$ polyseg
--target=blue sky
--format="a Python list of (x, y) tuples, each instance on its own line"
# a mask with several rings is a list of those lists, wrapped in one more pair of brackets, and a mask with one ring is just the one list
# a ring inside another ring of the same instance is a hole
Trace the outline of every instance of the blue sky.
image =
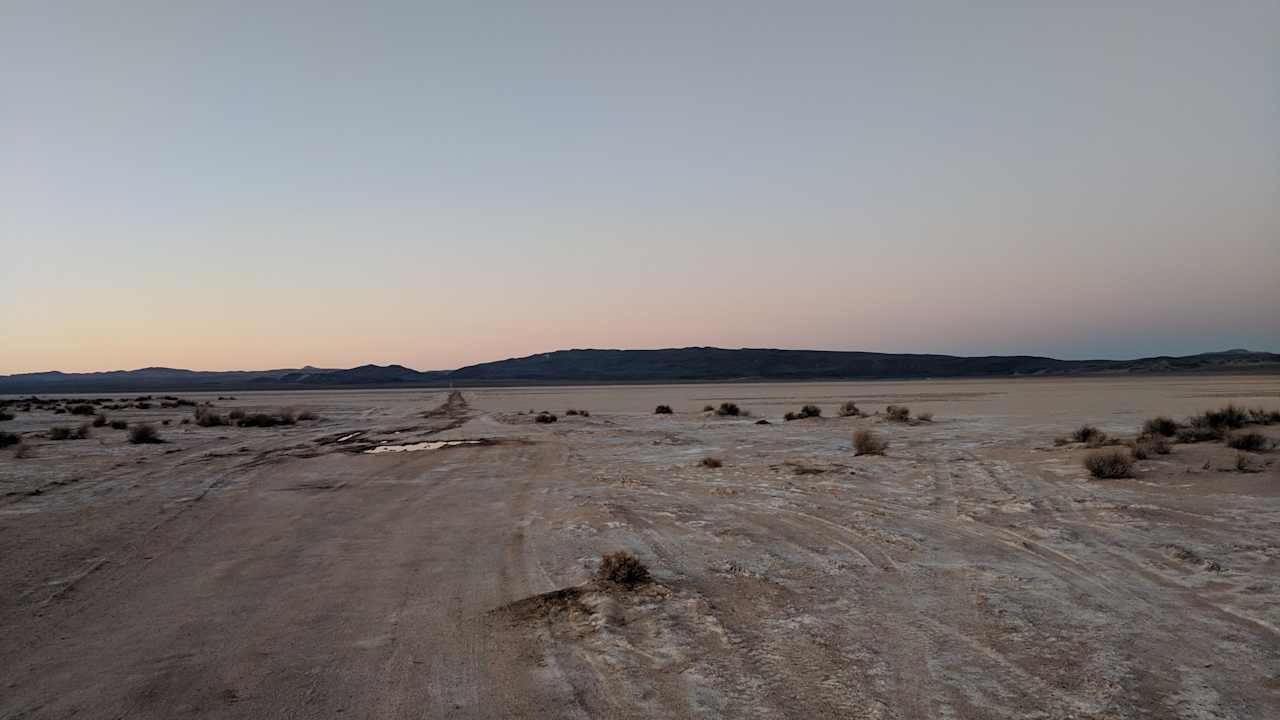
[(123, 368), (160, 364), (208, 369), (395, 362), (432, 369), (564, 347), (761, 346), (1080, 357), (1118, 357), (1235, 348), (1280, 349), (1280, 48), (1278, 3), (959, 4), (955, 3), (365, 3), (321, 10), (316, 3), (7, 3), (0, 29), (0, 241), (5, 247), (2, 372)]

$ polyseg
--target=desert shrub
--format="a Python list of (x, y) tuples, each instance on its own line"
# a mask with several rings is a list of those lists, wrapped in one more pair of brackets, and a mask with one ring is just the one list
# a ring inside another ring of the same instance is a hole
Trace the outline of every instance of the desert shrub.
[(58, 407), (53, 410), (54, 415), (55, 414), (66, 414), (67, 412), (66, 408), (60, 407)]
[(672, 408), (668, 405), (659, 405), (654, 409), (654, 414), (673, 414)]
[(120, 420), (114, 420), (109, 423), (111, 429), (122, 430), (126, 429), (128, 425), (126, 421)]
[(175, 404), (180, 407), (185, 406), (195, 407), (197, 403), (193, 401), (184, 399), (175, 399)]
[(906, 406), (888, 405), (885, 410), (885, 414), (889, 420), (899, 422), (907, 422), (910, 418), (910, 409)]
[(642, 562), (633, 555), (624, 551), (619, 551), (602, 556), (597, 574), (598, 580), (624, 586), (629, 587), (648, 581), (650, 577), (649, 572)]
[(711, 457), (706, 457), (701, 460), (701, 465), (708, 468), (718, 468), (722, 467), (723, 463), (719, 458)]
[(64, 426), (54, 426), (48, 431), (47, 436), (50, 440), (61, 441), (72, 439), (73, 431), (71, 428)]
[(19, 444), (22, 440), (21, 436), (15, 433), (6, 432), (0, 431), (0, 448), (8, 447)]
[(1197, 416), (1192, 417), (1190, 421), (1192, 425), (1200, 425), (1219, 430), (1228, 429), (1239, 429), (1248, 423), (1250, 419), (1250, 414), (1231, 403), (1224, 407), (1216, 410), (1208, 410)]
[(1194, 443), (1218, 440), (1224, 436), (1224, 430), (1214, 428), (1202, 422), (1200, 418), (1193, 418), (1189, 424), (1178, 429), (1174, 440), (1179, 443)]
[(1132, 477), (1134, 459), (1128, 450), (1111, 450), (1089, 454), (1083, 461), (1084, 466), (1094, 478), (1107, 479), (1127, 478)]
[(292, 425), (297, 423), (297, 411), (292, 408), (284, 408), (279, 410), (277, 416), (281, 425)]
[(1082, 425), (1071, 434), (1071, 440), (1075, 442), (1096, 445), (1105, 441), (1106, 435), (1102, 430), (1090, 425)]
[(1158, 435), (1141, 436), (1133, 445), (1135, 459), (1146, 459), (1147, 456), (1154, 454), (1165, 455), (1170, 453), (1172, 449), (1170, 443), (1164, 436)]
[(578, 410), (574, 409), (568, 409), (565, 413), (566, 416), (576, 416), (579, 414)]
[(148, 402), (136, 402), (134, 405), (135, 408), (144, 410), (151, 409), (152, 404)]
[(1270, 449), (1272, 443), (1266, 436), (1256, 432), (1247, 432), (1243, 433), (1237, 433), (1228, 437), (1227, 444), (1230, 448), (1238, 450), (1254, 452), (1261, 452)]
[(310, 410), (303, 410), (298, 412), (296, 417), (297, 421), (309, 421), (316, 420), (318, 417), (316, 413)]
[(1280, 410), (1268, 410), (1260, 407), (1247, 410), (1248, 424), (1268, 425), (1280, 423)]
[(68, 412), (73, 415), (86, 416), (92, 415), (95, 413), (95, 409), (93, 405), (85, 403), (86, 404), (77, 404), (68, 407)]
[(92, 427), (105, 427), (108, 423), (108, 418), (104, 414), (98, 413), (92, 422)]
[(719, 416), (738, 416), (742, 413), (739, 407), (736, 403), (728, 402), (723, 402), (714, 412)]
[(796, 413), (788, 413), (789, 417), (787, 419), (795, 420), (821, 416), (822, 412), (821, 408), (812, 404), (806, 404)]
[(228, 421), (225, 417), (208, 407), (198, 406), (193, 412), (193, 417), (196, 424), (202, 427), (218, 427), (228, 425)]
[(795, 412), (789, 412), (791, 411), (785, 413), (784, 418), (785, 421), (791, 421), (796, 420), (798, 416)]
[(921, 422), (932, 422), (935, 415), (931, 412), (921, 412), (916, 415), (916, 419)]
[(854, 401), (847, 401), (842, 404), (838, 412), (839, 416), (844, 417), (858, 417), (862, 415), (862, 413)]
[(235, 408), (229, 412), (229, 418), (232, 420), (239, 420), (244, 418), (246, 414), (244, 410), (239, 408)]
[(129, 428), (128, 441), (133, 444), (147, 444), (162, 443), (163, 441), (154, 427), (147, 423), (138, 423)]
[(1179, 429), (1179, 424), (1172, 419), (1164, 416), (1159, 416), (1145, 420), (1142, 430), (1143, 434), (1148, 435), (1157, 435), (1169, 437), (1175, 436)]
[(557, 422), (558, 419), (556, 415), (545, 412), (540, 412), (535, 418), (535, 422), (539, 423), (548, 424)]
[(704, 412), (712, 412), (716, 409), (712, 406), (710, 405), (704, 405), (703, 409), (701, 410)]
[(855, 451), (855, 455), (883, 455), (889, 444), (877, 434), (869, 430), (858, 430), (853, 433), (853, 447)]
[(760, 419), (755, 422), (756, 425), (769, 425), (772, 423), (766, 419)]
[(15, 419), (15, 415), (4, 410), (0, 410), (0, 421), (10, 421)]
[(290, 414), (273, 415), (265, 413), (254, 413), (250, 414), (246, 414), (235, 423), (240, 427), (274, 427), (284, 425), (291, 425), (295, 423), (294, 417)]

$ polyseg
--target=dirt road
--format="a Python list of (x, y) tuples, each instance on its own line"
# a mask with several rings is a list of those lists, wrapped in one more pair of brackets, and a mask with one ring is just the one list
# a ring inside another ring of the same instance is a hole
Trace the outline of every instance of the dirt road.
[[(1280, 476), (1274, 463), (1253, 474), (1230, 473), (1225, 448), (1195, 445), (1141, 465), (1136, 481), (1089, 482), (1078, 467), (1079, 451), (991, 433), (981, 420), (949, 419), (910, 427), (867, 417), (767, 424), (703, 415), (598, 414), (539, 425), (531, 415), (481, 412), (462, 399), (439, 396), (396, 404), (354, 395), (313, 422), (281, 429), (171, 427), (165, 445), (133, 446), (103, 432), (86, 441), (38, 444), (33, 458), (3, 461), (0, 507), (0, 718), (501, 718), (505, 717), (1242, 718), (1280, 717)], [(600, 553), (627, 548), (648, 564), (656, 581), (630, 592), (590, 582)], [(885, 457), (853, 457), (848, 436), (857, 427), (875, 428), (892, 443)], [(424, 441), (483, 440), (416, 452), (369, 454), (359, 450)], [(709, 455), (725, 461), (715, 470), (698, 462)]]

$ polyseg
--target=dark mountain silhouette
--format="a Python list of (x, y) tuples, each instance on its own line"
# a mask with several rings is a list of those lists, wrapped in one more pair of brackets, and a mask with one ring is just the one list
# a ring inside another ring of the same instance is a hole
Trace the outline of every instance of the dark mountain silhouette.
[(1280, 372), (1280, 354), (1238, 349), (1180, 357), (1163, 356), (1130, 360), (1091, 360), (1073, 361), (1033, 356), (995, 356), (967, 357), (943, 355), (831, 351), (696, 347), (652, 350), (564, 350), (473, 365), (450, 371), (420, 372), (400, 365), (365, 365), (348, 369), (303, 368), (256, 371), (200, 371), (154, 367), (135, 370), (86, 373), (41, 372), (0, 376), (0, 393), (183, 391), (232, 391), (240, 389), (298, 389), (322, 387), (422, 387), (532, 384), (680, 382), (703, 381), (886, 379), (1055, 376), (1062, 375)]

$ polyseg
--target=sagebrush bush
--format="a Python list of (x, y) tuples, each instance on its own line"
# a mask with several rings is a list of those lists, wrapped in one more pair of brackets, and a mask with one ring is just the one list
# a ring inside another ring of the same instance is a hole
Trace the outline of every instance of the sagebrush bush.
[(311, 421), (317, 419), (317, 414), (310, 410), (302, 410), (297, 413), (296, 420), (300, 422), (305, 421)]
[(244, 410), (240, 408), (230, 410), (228, 417), (232, 420), (237, 421), (244, 418), (246, 414)]
[(1147, 459), (1148, 455), (1157, 454), (1164, 455), (1170, 453), (1172, 449), (1168, 440), (1163, 435), (1149, 435), (1138, 438), (1133, 445), (1133, 454), (1136, 459)]
[(541, 412), (535, 418), (535, 422), (539, 423), (548, 424), (557, 422), (558, 419), (556, 415), (545, 412)]
[(711, 457), (706, 457), (701, 460), (701, 466), (711, 468), (718, 468), (722, 467), (723, 463), (719, 458)]
[(715, 411), (718, 416), (738, 416), (742, 413), (739, 407), (736, 403), (728, 402), (723, 402)]
[(806, 404), (796, 413), (787, 413), (784, 419), (791, 420), (795, 420), (821, 416), (822, 412), (821, 408), (812, 404)]
[(891, 421), (902, 422), (907, 422), (910, 418), (910, 409), (906, 406), (888, 405), (885, 410), (886, 417)]
[(112, 420), (109, 424), (112, 429), (123, 430), (127, 428), (128, 424), (126, 421), (120, 420)]
[(1143, 435), (1157, 435), (1169, 437), (1175, 436), (1179, 429), (1179, 424), (1172, 419), (1164, 416), (1158, 416), (1145, 421), (1142, 428)]
[(96, 412), (94, 406), (86, 403), (87, 404), (78, 404), (67, 407), (69, 414), (84, 416), (92, 415)]
[(1272, 445), (1271, 440), (1261, 433), (1253, 432), (1246, 432), (1230, 435), (1227, 440), (1227, 444), (1230, 448), (1238, 450), (1254, 452), (1261, 452), (1270, 449)]
[(102, 413), (97, 414), (92, 422), (92, 427), (102, 427), (107, 425), (108, 421), (107, 417)]
[(193, 412), (194, 423), (202, 427), (219, 427), (228, 425), (227, 419), (219, 413), (209, 407), (203, 406), (197, 406)]
[(22, 440), (21, 436), (15, 433), (0, 431), (0, 448), (8, 447), (20, 443)]
[(668, 405), (659, 405), (654, 409), (654, 414), (672, 414), (673, 412), (672, 408)]
[(715, 410), (714, 406), (708, 405), (704, 405), (702, 412), (711, 412)]
[(1095, 426), (1087, 425), (1083, 425), (1074, 431), (1070, 437), (1072, 441), (1081, 443), (1092, 444), (1096, 444), (1105, 440), (1106, 434)]
[(0, 421), (10, 421), (15, 419), (15, 415), (6, 411), (0, 410)]
[(603, 555), (597, 574), (599, 580), (627, 587), (633, 587), (649, 580), (650, 576), (649, 571), (640, 560), (633, 555), (624, 551), (620, 551)]
[(1103, 479), (1115, 479), (1132, 477), (1134, 460), (1130, 452), (1123, 450), (1113, 450), (1109, 451), (1098, 452), (1087, 455), (1083, 462), (1084, 466), (1094, 478)]
[(860, 417), (862, 413), (854, 401), (846, 401), (841, 406), (838, 412), (839, 416), (844, 417)]
[(1248, 411), (1249, 415), (1249, 422), (1253, 424), (1268, 425), (1280, 423), (1280, 410), (1266, 410), (1262, 408), (1253, 408)]
[(155, 428), (151, 425), (147, 423), (139, 423), (129, 427), (128, 441), (132, 444), (153, 444), (163, 442)]
[(1191, 425), (1200, 425), (1219, 430), (1230, 429), (1238, 429), (1249, 423), (1250, 415), (1240, 408), (1231, 403), (1217, 410), (1208, 410), (1190, 419)]
[(855, 455), (883, 455), (889, 443), (872, 431), (863, 429), (853, 432), (852, 444), (855, 451)]
[(66, 426), (56, 426), (49, 429), (47, 436), (50, 440), (60, 441), (84, 439), (89, 436), (89, 427), (87, 423), (74, 429)]

